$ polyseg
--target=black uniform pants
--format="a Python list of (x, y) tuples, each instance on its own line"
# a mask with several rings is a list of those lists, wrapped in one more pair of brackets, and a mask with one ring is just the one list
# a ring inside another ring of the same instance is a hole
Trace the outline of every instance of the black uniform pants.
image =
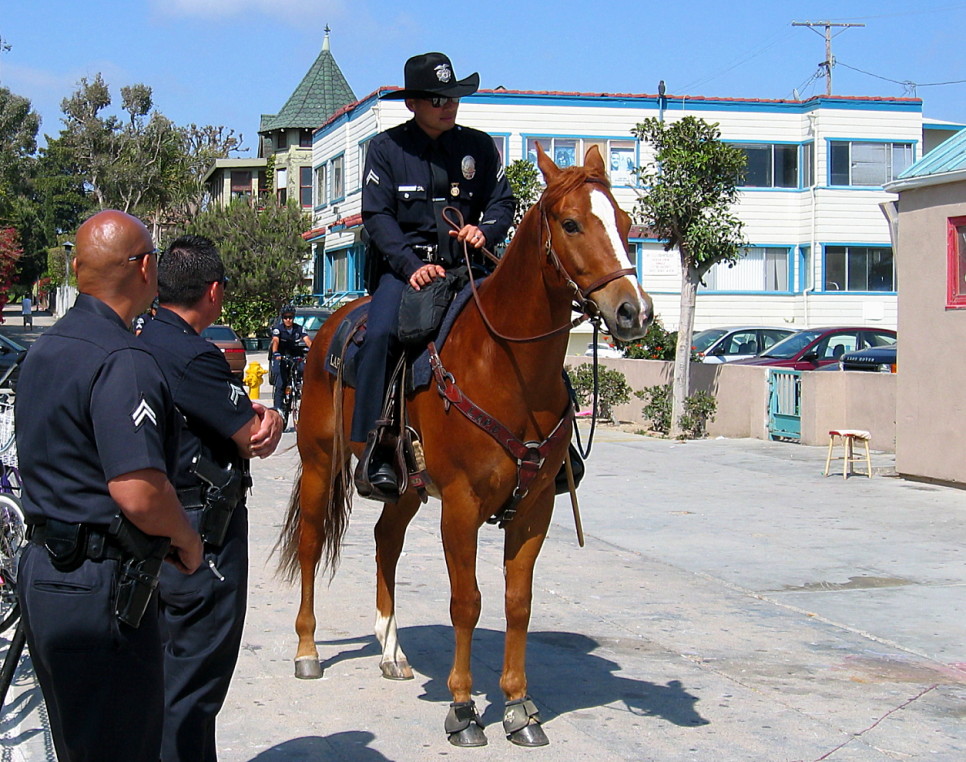
[(365, 339), (359, 351), (354, 409), (351, 430), (351, 440), (355, 442), (365, 442), (369, 431), (375, 427), (375, 423), (381, 414), (387, 377), (398, 358), (398, 342), (397, 337), (399, 304), (407, 284), (392, 273), (383, 273), (370, 302)]
[(156, 762), (160, 753), (163, 710), (162, 651), (154, 598), (137, 629), (122, 623), (114, 616), (113, 596), (117, 561), (86, 561), (76, 570), (67, 574), (53, 569), (46, 549), (32, 542), (26, 545), (20, 562), (18, 591), (30, 656), (44, 696), (57, 757), (60, 762)]
[[(162, 569), (160, 584), (160, 617), (164, 651), (164, 680), (165, 708), (162, 759), (166, 762), (213, 762), (217, 758), (215, 738), (216, 717), (224, 702), (238, 657), (247, 605), (248, 556), (248, 526), (247, 511), (243, 503), (234, 509), (224, 544), (218, 549), (205, 545), (205, 560), (193, 575), (184, 575), (169, 565)], [(200, 523), (201, 509), (188, 510), (189, 517), (196, 529)], [(207, 563), (212, 560), (224, 580), (218, 578)]]

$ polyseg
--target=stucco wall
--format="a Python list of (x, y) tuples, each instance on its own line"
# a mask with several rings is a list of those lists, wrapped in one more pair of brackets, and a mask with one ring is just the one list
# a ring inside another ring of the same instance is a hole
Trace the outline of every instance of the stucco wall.
[[(823, 445), (828, 442), (828, 430), (835, 428), (857, 428), (871, 431), (873, 449), (890, 452), (896, 451), (896, 391), (898, 374), (859, 372), (824, 371), (802, 373), (802, 444)], [(696, 364), (692, 365), (692, 391), (706, 390), (717, 399), (716, 419), (708, 425), (708, 436), (768, 439), (768, 368), (723, 364)], [(673, 373), (672, 362), (608, 358), (600, 360), (601, 366), (620, 371), (634, 391), (669, 383)], [(629, 403), (618, 406), (614, 412), (616, 420), (648, 426), (641, 412), (645, 402), (633, 396)], [(567, 364), (571, 366), (590, 362), (590, 358), (568, 356)]]
[(896, 467), (899, 474), (942, 481), (966, 483), (966, 397), (956, 390), (966, 376), (966, 309), (946, 309), (947, 221), (949, 217), (966, 215), (966, 182), (957, 182), (904, 191), (900, 194), (897, 256), (899, 289), (899, 374), (897, 394)]

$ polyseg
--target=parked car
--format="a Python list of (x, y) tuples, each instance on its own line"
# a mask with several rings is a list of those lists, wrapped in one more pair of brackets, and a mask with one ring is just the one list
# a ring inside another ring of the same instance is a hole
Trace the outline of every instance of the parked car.
[(235, 332), (227, 325), (211, 325), (202, 331), (201, 336), (216, 345), (224, 354), (233, 374), (241, 380), (247, 364), (247, 355), (244, 345)]
[(867, 371), (887, 373), (895, 373), (897, 368), (897, 343), (872, 347), (844, 354), (841, 359), (841, 366), (843, 370), (857, 371)]
[(758, 356), (750, 359), (736, 361), (736, 364), (779, 367), (801, 370), (811, 370), (837, 363), (846, 353), (865, 348), (895, 344), (896, 332), (890, 329), (855, 327), (834, 327), (828, 328), (806, 329), (791, 335)]
[[(624, 357), (624, 351), (617, 348), (606, 343), (598, 342), (596, 346), (598, 358), (620, 358)], [(594, 353), (594, 343), (589, 343), (583, 356), (593, 357)]]
[(705, 329), (694, 334), (692, 340), (692, 351), (703, 363), (716, 364), (754, 357), (788, 336), (795, 333), (797, 329), (754, 326), (750, 327), (738, 327)]
[[(17, 342), (1, 334), (0, 335), (0, 378), (4, 377), (9, 369), (16, 363), (18, 359), (27, 349)], [(2, 385), (5, 388), (15, 389), (17, 379), (19, 375), (19, 367), (15, 367), (10, 375)]]
[(296, 307), (294, 321), (302, 326), (303, 329), (310, 339), (314, 340), (316, 334), (328, 318), (332, 315), (332, 310), (318, 307)]

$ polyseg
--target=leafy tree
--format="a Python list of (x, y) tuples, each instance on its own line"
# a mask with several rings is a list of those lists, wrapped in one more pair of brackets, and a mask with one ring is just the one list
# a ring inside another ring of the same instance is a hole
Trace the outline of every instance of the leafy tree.
[(230, 280), (227, 288), (224, 318), (243, 336), (254, 334), (269, 323), (274, 316), (303, 286), (304, 266), (309, 257), (310, 247), (301, 236), (308, 226), (306, 217), (294, 202), (284, 205), (271, 201), (260, 211), (242, 199), (225, 208), (214, 207), (200, 214), (187, 227), (187, 232), (206, 236), (216, 243), (224, 261)]
[(2, 310), (9, 300), (9, 292), (12, 278), (18, 261), (22, 253), (16, 229), (10, 227), (0, 228), (0, 322), (2, 322)]
[(673, 122), (650, 118), (632, 128), (632, 133), (654, 149), (654, 159), (649, 165), (638, 170), (638, 174), (647, 189), (638, 200), (635, 211), (640, 221), (652, 229), (668, 250), (677, 248), (681, 257), (682, 278), (679, 321), (673, 383), (672, 437), (681, 434), (680, 422), (689, 390), (689, 370), (697, 289), (707, 271), (718, 262), (736, 262), (743, 250), (742, 224), (732, 210), (738, 198), (737, 185), (743, 173), (745, 160), (742, 150), (720, 141), (719, 126), (689, 116)]
[(0, 87), (0, 221), (10, 221), (17, 196), (25, 192), (31, 172), (40, 120), (36, 112), (32, 110), (29, 100), (12, 92), (6, 88)]
[(542, 191), (536, 166), (531, 161), (520, 159), (511, 163), (506, 169), (506, 176), (515, 200), (515, 209), (512, 225), (507, 240), (509, 240), (525, 214), (538, 199)]

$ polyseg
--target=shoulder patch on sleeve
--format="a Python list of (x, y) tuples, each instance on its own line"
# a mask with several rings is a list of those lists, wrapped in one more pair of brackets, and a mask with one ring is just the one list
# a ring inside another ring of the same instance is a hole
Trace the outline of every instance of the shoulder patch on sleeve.
[(155, 412), (142, 394), (138, 404), (131, 414), (132, 419), (136, 430), (139, 430), (146, 421), (150, 421), (153, 426), (157, 427), (157, 416)]
[(228, 381), (229, 393), (229, 398), (232, 405), (237, 408), (240, 402), (245, 396), (245, 392), (243, 388), (234, 381)]

